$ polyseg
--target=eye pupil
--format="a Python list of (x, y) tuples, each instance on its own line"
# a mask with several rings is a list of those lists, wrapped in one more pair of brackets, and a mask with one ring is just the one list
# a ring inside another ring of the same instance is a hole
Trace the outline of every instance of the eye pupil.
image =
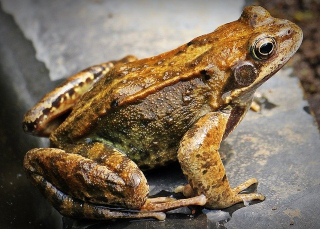
[(269, 42), (267, 43), (265, 43), (261, 45), (259, 50), (261, 54), (265, 54), (266, 55), (272, 52), (273, 48), (273, 44)]

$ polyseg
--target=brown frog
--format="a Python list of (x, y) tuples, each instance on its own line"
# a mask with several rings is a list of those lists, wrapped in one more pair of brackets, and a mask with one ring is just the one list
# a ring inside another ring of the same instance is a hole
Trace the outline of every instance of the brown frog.
[[(73, 76), (65, 83), (47, 95), (32, 109), (24, 117), (23, 125), (26, 132), (41, 136), (50, 136), (52, 148), (31, 149), (25, 156), (24, 167), (30, 179), (61, 214), (76, 218), (102, 219), (152, 217), (164, 220), (166, 211), (187, 205), (203, 205), (208, 208), (226, 208), (242, 201), (263, 200), (264, 196), (258, 193), (238, 194), (258, 181), (252, 178), (235, 188), (231, 188), (218, 152), (221, 141), (227, 137), (243, 118), (249, 107), (256, 89), (279, 70), (299, 48), (302, 40), (301, 28), (286, 20), (274, 18), (263, 8), (256, 6), (246, 7), (238, 20), (221, 26), (213, 32), (196, 38), (174, 50), (149, 58), (138, 60), (132, 56), (88, 68)], [(142, 171), (165, 165), (178, 159), (189, 185), (178, 188), (188, 198), (176, 200), (172, 198), (148, 198), (149, 187)]]

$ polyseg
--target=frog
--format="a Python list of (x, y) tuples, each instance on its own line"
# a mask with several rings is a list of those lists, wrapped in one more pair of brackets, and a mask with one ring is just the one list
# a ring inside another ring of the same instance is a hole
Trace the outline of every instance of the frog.
[[(210, 209), (223, 209), (242, 202), (265, 199), (264, 195), (256, 192), (244, 193), (247, 188), (258, 183), (257, 179), (251, 178), (234, 188), (230, 186), (219, 152), (221, 143), (237, 126), (242, 120), (250, 107), (256, 89), (282, 68), (299, 48), (303, 38), (302, 30), (291, 21), (272, 17), (268, 11), (259, 6), (247, 6), (243, 11), (239, 19), (221, 26), (212, 32), (195, 38), (173, 50), (149, 58), (139, 59), (131, 55), (117, 61), (111, 61), (90, 67), (72, 76), (64, 83), (46, 95), (30, 110), (25, 114), (23, 121), (23, 130), (32, 135), (50, 137), (50, 148), (34, 148), (26, 153), (23, 166), (29, 179), (62, 215), (69, 217), (101, 220), (123, 218), (155, 218), (164, 221), (167, 211), (181, 207), (197, 205)], [(185, 197), (176, 199), (172, 197), (149, 197), (149, 187), (144, 171), (167, 165), (177, 160), (188, 183), (175, 189)]]

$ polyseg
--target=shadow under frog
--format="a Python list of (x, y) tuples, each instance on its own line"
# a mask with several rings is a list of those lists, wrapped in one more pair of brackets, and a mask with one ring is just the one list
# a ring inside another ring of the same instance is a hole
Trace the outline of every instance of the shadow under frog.
[[(223, 209), (244, 201), (263, 200), (264, 196), (257, 193), (240, 193), (258, 181), (254, 177), (234, 188), (230, 187), (219, 153), (221, 141), (227, 137), (243, 118), (250, 106), (255, 90), (281, 68), (299, 48), (302, 40), (301, 28), (286, 20), (274, 18), (262, 7), (246, 7), (238, 20), (221, 26), (211, 33), (198, 37), (174, 50), (149, 58), (138, 60), (134, 56), (129, 56), (119, 61), (113, 61), (90, 67), (69, 78), (65, 83), (48, 94), (24, 116), (23, 126), (25, 131), (38, 136), (50, 136), (51, 148), (32, 149), (25, 155), (24, 166), (30, 179), (61, 214), (73, 218), (100, 219), (129, 218), (144, 218), (153, 217), (163, 221), (166, 211), (186, 206), (198, 205), (213, 209)], [(149, 186), (142, 170), (149, 170), (178, 160), (188, 182), (187, 186), (180, 186), (175, 191), (183, 193), (185, 199), (176, 199), (168, 197), (148, 198)], [(61, 122), (60, 116), (71, 110), (70, 115)]]

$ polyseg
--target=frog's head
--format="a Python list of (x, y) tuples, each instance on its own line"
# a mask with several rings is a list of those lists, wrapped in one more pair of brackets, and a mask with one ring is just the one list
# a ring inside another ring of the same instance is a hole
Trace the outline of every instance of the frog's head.
[(238, 59), (233, 59), (230, 65), (230, 75), (223, 94), (223, 100), (227, 103), (234, 102), (238, 103), (245, 102), (250, 99), (256, 89), (285, 65), (288, 60), (290, 59), (300, 46), (303, 37), (301, 29), (296, 25), (288, 20), (273, 18), (266, 10), (261, 7), (255, 6), (245, 8), (239, 20), (235, 22), (235, 29), (242, 27), (243, 35), (238, 37), (239, 45), (247, 52), (243, 55), (237, 55)]

